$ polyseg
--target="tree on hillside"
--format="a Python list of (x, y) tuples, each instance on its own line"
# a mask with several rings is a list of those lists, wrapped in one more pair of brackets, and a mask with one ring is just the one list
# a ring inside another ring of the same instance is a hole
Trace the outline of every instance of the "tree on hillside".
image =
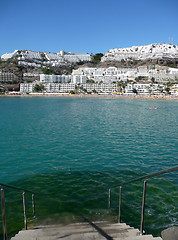
[(104, 55), (102, 53), (98, 53), (92, 56), (92, 64), (93, 62), (96, 66), (101, 60), (101, 57)]
[(42, 70), (44, 74), (50, 75), (55, 74), (56, 74), (55, 71), (52, 70), (47, 68), (43, 68)]
[(120, 92), (125, 92), (125, 88), (127, 85), (125, 82), (121, 81), (120, 80), (117, 84), (117, 90)]
[(90, 79), (86, 80), (86, 83), (93, 84), (96, 82), (92, 79), (88, 80)]
[(45, 89), (44, 86), (44, 84), (43, 86), (40, 82), (40, 84), (36, 84), (34, 87), (34, 92), (41, 92)]
[(138, 93), (138, 92), (136, 88), (133, 88), (133, 93), (139, 94)]

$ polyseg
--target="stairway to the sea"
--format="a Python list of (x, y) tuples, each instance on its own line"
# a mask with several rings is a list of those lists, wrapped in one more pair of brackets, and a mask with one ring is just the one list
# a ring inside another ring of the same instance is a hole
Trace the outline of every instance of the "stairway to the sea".
[(57, 225), (52, 225), (40, 226), (27, 230), (23, 230), (10, 239), (13, 240), (57, 240), (61, 239), (70, 240), (100, 240), (105, 239), (112, 240), (163, 240), (159, 237), (154, 237), (151, 235), (141, 235), (139, 230), (129, 226), (124, 223), (120, 223), (98, 222), (85, 222), (83, 223), (76, 223), (64, 225), (61, 224)]
[[(112, 205), (111, 196), (111, 190), (118, 187), (120, 188), (119, 197), (119, 208), (118, 223), (112, 223), (105, 221), (93, 222), (78, 212), (77, 216), (85, 222), (64, 224), (48, 225), (42, 225), (29, 228), (28, 224), (27, 211), (26, 193), (31, 194), (32, 196), (32, 202), (33, 220), (38, 219), (36, 216), (35, 199), (35, 193), (31, 191), (21, 188), (0, 183), (1, 191), (1, 198), (2, 218), (3, 236), (3, 240), (8, 240), (7, 224), (6, 219), (5, 197), (4, 188), (15, 190), (22, 192), (23, 199), (24, 221), (24, 230), (18, 231), (20, 232), (10, 239), (13, 240), (56, 240), (60, 239), (71, 240), (94, 240), (98, 239), (119, 240), (163, 240), (177, 240), (177, 228), (173, 229), (167, 229), (163, 231), (164, 233), (161, 238), (159, 237), (154, 237), (151, 235), (144, 235), (145, 202), (146, 198), (146, 188), (147, 184), (146, 179), (152, 178), (158, 176), (168, 173), (173, 172), (178, 170), (178, 166), (158, 172), (147, 175), (111, 187), (108, 192), (108, 212)], [(143, 185), (143, 191), (141, 213), (140, 230), (129, 226), (122, 222), (122, 186), (135, 182), (144, 180)], [(38, 221), (34, 221), (38, 224)]]

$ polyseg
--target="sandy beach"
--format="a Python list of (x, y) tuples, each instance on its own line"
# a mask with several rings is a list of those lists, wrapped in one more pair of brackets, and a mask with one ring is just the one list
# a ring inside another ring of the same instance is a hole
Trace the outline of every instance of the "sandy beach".
[(87, 94), (57, 94), (53, 93), (53, 94), (48, 93), (42, 94), (44, 93), (25, 94), (11, 94), (13, 93), (9, 94), (0, 95), (0, 97), (54, 97), (77, 98), (96, 98), (119, 99), (141, 99), (158, 100), (178, 100), (178, 94), (177, 96), (175, 95), (111, 95)]

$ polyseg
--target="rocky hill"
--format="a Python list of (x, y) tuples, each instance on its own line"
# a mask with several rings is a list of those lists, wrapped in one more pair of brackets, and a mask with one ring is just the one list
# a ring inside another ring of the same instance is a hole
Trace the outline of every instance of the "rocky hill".
[[(72, 70), (82, 66), (83, 67), (106, 68), (108, 67), (127, 68), (137, 67), (145, 65), (156, 65), (174, 67), (178, 67), (178, 45), (164, 44), (149, 44), (151, 45), (140, 46), (136, 46), (128, 48), (122, 48), (112, 49), (103, 55), (102, 52), (91, 56), (91, 61), (68, 62), (70, 61), (64, 59), (65, 54), (70, 54), (64, 52), (56, 53), (38, 52), (26, 50), (16, 50), (12, 53), (7, 53), (3, 55), (0, 60), (0, 72), (9, 72), (13, 73), (16, 77), (17, 81), (23, 80), (24, 73), (29, 73), (38, 74), (45, 73), (44, 69), (45, 70), (49, 70), (50, 74), (71, 74)], [(78, 56), (83, 57), (83, 55), (75, 55), (75, 53), (72, 57)], [(71, 57), (71, 55), (67, 55)]]
[(143, 46), (134, 46), (127, 48), (121, 48), (111, 49), (106, 53), (104, 55), (101, 60), (101, 62), (112, 61), (121, 61), (126, 60), (124, 61), (134, 60), (138, 60), (157, 59), (178, 59), (178, 45), (166, 44), (162, 44), (159, 43), (155, 44), (151, 44)]

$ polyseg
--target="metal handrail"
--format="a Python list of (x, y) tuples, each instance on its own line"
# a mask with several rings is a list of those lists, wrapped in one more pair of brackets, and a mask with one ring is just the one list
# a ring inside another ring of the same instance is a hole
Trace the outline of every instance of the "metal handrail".
[(1, 202), (2, 216), (3, 234), (3, 240), (7, 240), (8, 239), (7, 234), (6, 216), (5, 203), (5, 197), (4, 188), (7, 188), (23, 192), (23, 204), (24, 218), (24, 222), (25, 230), (27, 230), (27, 221), (26, 204), (26, 193), (28, 193), (32, 194), (32, 203), (33, 215), (35, 218), (35, 192), (22, 188), (1, 183), (0, 182), (1, 192)]
[[(174, 167), (169, 169), (154, 173), (137, 178), (129, 181), (124, 182), (119, 185), (115, 185), (110, 188), (109, 187), (108, 196), (108, 203), (109, 209), (111, 206), (111, 189), (118, 187), (120, 187), (119, 200), (119, 211), (118, 222), (121, 223), (121, 211), (122, 193), (122, 186), (131, 183), (138, 181), (139, 181), (154, 177), (168, 173), (178, 170), (178, 165)], [(140, 234), (143, 235), (144, 219), (145, 206), (146, 196), (146, 181), (144, 181), (143, 190), (142, 204), (141, 217), (140, 230)]]
[(35, 194), (35, 192), (27, 190), (28, 189), (21, 188), (14, 186), (0, 183), (0, 186), (7, 188), (8, 188), (21, 191), (30, 193)]
[(178, 170), (178, 166), (176, 166), (176, 167), (165, 170), (158, 172), (143, 176), (126, 182), (124, 182), (121, 184), (115, 185), (110, 188), (111, 189), (121, 186), (134, 182), (150, 178), (161, 175), (171, 172)]

